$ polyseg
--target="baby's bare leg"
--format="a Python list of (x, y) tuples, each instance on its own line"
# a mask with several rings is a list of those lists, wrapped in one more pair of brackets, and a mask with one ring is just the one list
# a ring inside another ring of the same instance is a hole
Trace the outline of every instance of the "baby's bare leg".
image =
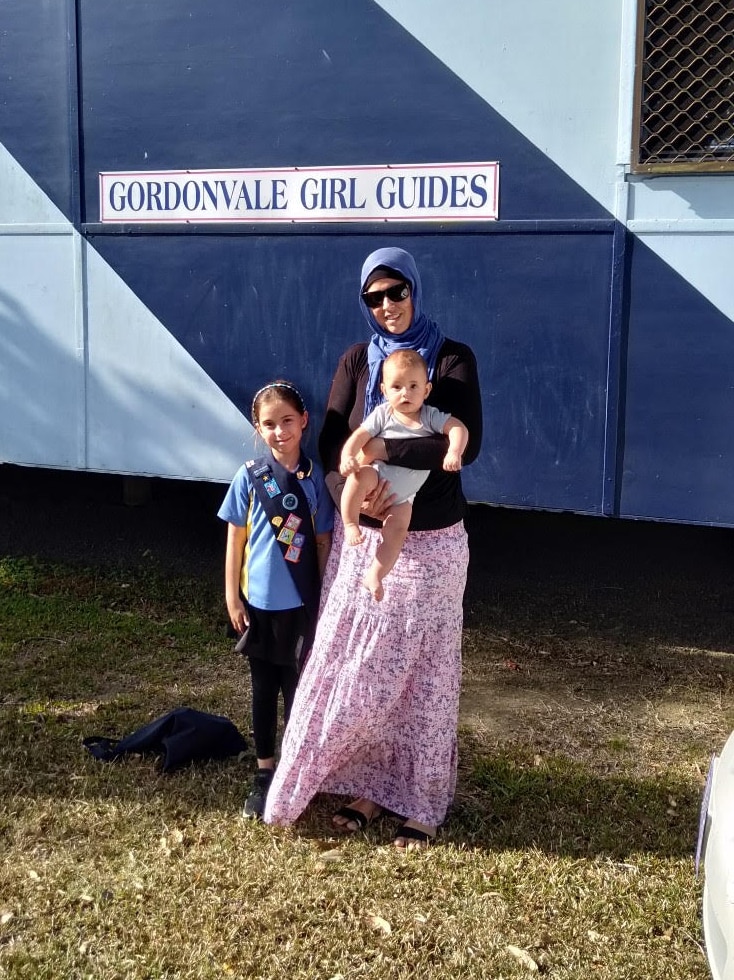
[(367, 494), (377, 486), (378, 480), (378, 475), (374, 468), (368, 465), (364, 465), (355, 473), (351, 474), (347, 477), (341, 499), (340, 507), (345, 533), (345, 538), (348, 544), (355, 545), (362, 543), (364, 536), (359, 525), (359, 518), (362, 504)]
[(376, 551), (375, 557), (363, 580), (364, 585), (372, 594), (376, 601), (380, 601), (384, 595), (382, 581), (394, 566), (405, 540), (412, 514), (412, 502), (405, 501), (390, 508), (383, 524), (382, 533), (382, 540)]

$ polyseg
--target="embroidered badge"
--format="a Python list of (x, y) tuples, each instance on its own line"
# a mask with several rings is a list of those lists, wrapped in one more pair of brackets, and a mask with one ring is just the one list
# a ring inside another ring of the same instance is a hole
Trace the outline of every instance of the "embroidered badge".
[(299, 528), (302, 522), (301, 518), (294, 514), (290, 514), (287, 518), (284, 525), (294, 531), (298, 531)]
[(295, 547), (302, 548), (305, 543), (305, 535), (298, 533), (296, 533), (293, 538), (292, 542)]
[[(282, 504), (285, 509), (290, 511), (294, 511), (298, 506), (298, 499), (294, 493), (288, 493), (283, 496)], [(270, 493), (269, 489), (267, 493)], [(267, 490), (267, 483), (266, 488)]]
[(293, 541), (295, 536), (295, 532), (291, 529), (287, 527), (283, 527), (277, 536), (277, 541), (290, 545)]
[(264, 464), (253, 471), (253, 476), (258, 477), (271, 472), (270, 465)]
[[(281, 493), (281, 489), (275, 479), (271, 477), (263, 482), (263, 485), (269, 497), (272, 498)], [(294, 496), (289, 494), (286, 497)], [(285, 497), (283, 502), (285, 505)], [(294, 509), (289, 507), (286, 509)]]
[(279, 515), (275, 515), (271, 520), (271, 523), (276, 527), (280, 527), (280, 526), (283, 522), (283, 518)]
[(301, 548), (296, 547), (291, 545), (286, 552), (284, 556), (286, 560), (295, 563), (299, 561), (301, 552)]

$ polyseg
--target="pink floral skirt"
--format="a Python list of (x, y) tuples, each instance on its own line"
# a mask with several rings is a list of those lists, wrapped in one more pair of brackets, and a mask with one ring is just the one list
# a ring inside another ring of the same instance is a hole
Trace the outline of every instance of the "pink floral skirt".
[(468, 562), (468, 544), (463, 522), (445, 529), (410, 533), (395, 567), (384, 580), (384, 599), (377, 603), (361, 583), (380, 540), (380, 532), (365, 528), (366, 540), (361, 546), (343, 545), (343, 529), (337, 515), (333, 547), (325, 575), (321, 610), (314, 645), (298, 686), (277, 770), (269, 791), (264, 818), (267, 823), (290, 824), (298, 818), (315, 794), (322, 792), (366, 798), (402, 816), (429, 825), (441, 825), (454, 794), (456, 780), (458, 707), (461, 678), (462, 601)]

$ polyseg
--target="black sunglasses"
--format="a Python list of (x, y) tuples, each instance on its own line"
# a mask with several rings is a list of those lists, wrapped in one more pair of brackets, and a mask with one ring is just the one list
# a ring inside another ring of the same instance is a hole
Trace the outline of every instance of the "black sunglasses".
[(373, 309), (383, 305), (384, 298), (386, 297), (392, 302), (401, 302), (407, 299), (411, 294), (411, 289), (408, 283), (403, 282), (390, 286), (383, 290), (376, 290), (362, 293), (362, 297), (368, 308)]

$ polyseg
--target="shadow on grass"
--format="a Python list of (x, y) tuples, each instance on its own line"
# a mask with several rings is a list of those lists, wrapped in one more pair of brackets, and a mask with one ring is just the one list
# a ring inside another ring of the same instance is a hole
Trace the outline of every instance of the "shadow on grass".
[(460, 789), (447, 826), (447, 835), (453, 842), (490, 849), (519, 849), (536, 848), (546, 853), (583, 857), (607, 857), (621, 861), (643, 852), (669, 857), (694, 855), (701, 795), (688, 782), (669, 774), (641, 778), (613, 773), (603, 776), (564, 756), (545, 757), (537, 762), (521, 750), (477, 758)]
[(586, 626), (591, 637), (646, 641), (652, 637), (665, 646), (708, 648), (734, 654), (734, 595), (730, 587), (734, 570), (734, 534), (731, 529), (668, 524), (551, 513), (517, 511), (478, 505), (470, 507), (467, 524), (472, 554), (465, 600), (465, 622), (470, 628), (490, 624), (508, 636), (517, 630), (542, 636), (565, 631), (577, 635), (577, 626)]
[[(90, 759), (80, 741), (91, 734), (124, 735), (154, 717), (183, 704), (233, 717), (234, 702), (244, 709), (242, 685), (219, 675), (219, 650), (203, 653), (217, 616), (202, 614), (195, 628), (178, 609), (172, 614), (168, 589), (155, 594), (160, 573), (198, 577), (205, 601), (220, 602), (223, 531), (214, 514), (222, 488), (189, 486), (156, 485), (151, 506), (128, 509), (107, 494), (120, 491), (115, 477), (96, 482), (87, 497), (77, 493), (79, 483), (94, 477), (58, 476), (58, 494), (47, 494), (47, 475), (29, 495), (26, 475), (13, 471), (16, 487), (6, 480), (0, 500), (0, 538), (6, 555), (37, 555), (41, 561), (70, 561), (72, 567), (136, 568), (142, 586), (129, 591), (108, 572), (88, 590), (76, 580), (79, 602), (90, 598), (88, 633), (69, 640), (57, 633), (62, 598), (45, 593), (29, 596), (40, 636), (18, 638), (5, 687), (18, 701), (0, 704), (0, 795), (65, 799), (68, 795), (87, 800), (155, 798), (174, 812), (216, 808), (237, 817), (253, 759), (200, 766), (163, 777), (149, 758), (109, 766)], [(544, 678), (544, 694), (572, 689), (595, 703), (626, 678), (631, 704), (674, 674), (705, 704), (715, 686), (726, 693), (734, 689), (734, 602), (730, 585), (734, 568), (734, 539), (730, 530), (505, 510), (476, 505), (467, 518), (472, 555), (465, 603), (467, 627), (478, 643), (466, 656), (480, 675), (487, 657), (515, 659), (518, 644), (531, 667), (553, 667)], [(602, 775), (563, 755), (545, 755), (539, 766), (520, 749), (489, 751), (466, 744), (472, 767), (462, 771), (458, 796), (442, 838), (453, 843), (488, 849), (536, 847), (547, 853), (622, 858), (640, 852), (683, 857), (694, 850), (699, 801), (694, 787), (671, 776), (639, 779), (613, 772)], [(30, 698), (105, 701), (96, 718), (23, 711)], [(299, 826), (299, 833), (319, 835), (331, 832), (319, 803)], [(532, 687), (538, 680), (532, 670), (510, 674), (512, 683)], [(369, 830), (368, 838), (386, 843), (386, 828)], [(99, 630), (111, 641), (100, 659)], [(138, 639), (131, 638), (126, 623), (134, 615)], [(66, 479), (76, 490), (64, 497)], [(189, 680), (201, 668), (201, 679)]]
[[(629, 647), (649, 645), (651, 638), (660, 647), (683, 648), (715, 651), (721, 656), (734, 654), (734, 534), (731, 529), (578, 516), (573, 514), (507, 509), (478, 504), (470, 506), (466, 522), (470, 542), (471, 558), (464, 607), (468, 629), (487, 629), (509, 640), (508, 653), (512, 657), (511, 641), (541, 645), (547, 636), (576, 639), (583, 630), (587, 641), (620, 642)], [(123, 505), (122, 477), (32, 469), (5, 465), (0, 476), (0, 556), (36, 556), (43, 562), (64, 562), (78, 568), (119, 569), (121, 574), (176, 576), (197, 579), (211, 604), (217, 604), (222, 625), (225, 619), (221, 587), (225, 526), (215, 516), (225, 488), (218, 485), (166, 480), (152, 480), (150, 500), (140, 507)], [(734, 678), (734, 658), (719, 668)]]
[[(470, 506), (466, 522), (472, 553), (464, 608), (468, 627), (490, 623), (505, 632), (524, 627), (544, 634), (574, 619), (588, 624), (594, 635), (654, 636), (669, 646), (699, 646), (734, 653), (734, 596), (730, 587), (734, 571), (734, 534), (733, 529), (508, 509), (479, 504)], [(163, 572), (196, 577), (208, 587), (220, 590), (226, 528), (215, 516), (225, 488), (217, 484), (152, 479), (150, 500), (142, 506), (123, 505), (123, 477), (25, 468), (5, 464), (0, 470), (0, 556), (34, 556), (45, 562), (70, 562), (78, 566), (114, 566), (130, 570), (151, 565), (151, 558)]]
[[(644, 852), (664, 857), (685, 857), (694, 853), (700, 798), (691, 785), (668, 774), (648, 779), (615, 774), (599, 775), (567, 757), (555, 756), (536, 761), (523, 749), (503, 750), (485, 755), (475, 754), (472, 767), (461, 775), (456, 800), (441, 836), (443, 842), (491, 851), (507, 849), (536, 849), (549, 854), (582, 858), (603, 857), (622, 861)], [(9, 800), (59, 799), (59, 804), (72, 793), (75, 802), (127, 802), (135, 806), (155, 799), (155, 809), (164, 820), (167, 813), (194, 819), (197, 812), (220, 809), (237, 820), (254, 764), (253, 750), (238, 758), (198, 763), (164, 775), (155, 755), (129, 756), (110, 763), (94, 760), (81, 743), (90, 732), (89, 721), (22, 712), (5, 706), (0, 713), (0, 795)], [(301, 836), (321, 839), (334, 834), (329, 821), (337, 798), (318, 796), (294, 829)], [(368, 837), (376, 843), (387, 843), (395, 829), (383, 823), (369, 829)]]

